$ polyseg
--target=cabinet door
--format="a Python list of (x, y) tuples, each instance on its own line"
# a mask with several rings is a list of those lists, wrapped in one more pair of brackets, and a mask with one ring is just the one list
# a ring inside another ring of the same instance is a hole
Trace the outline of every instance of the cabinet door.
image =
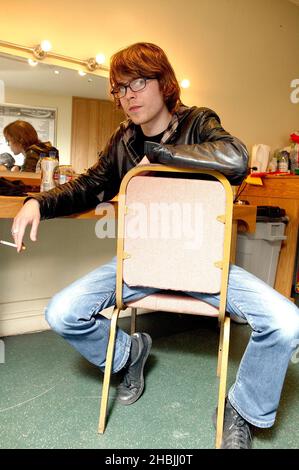
[(107, 100), (103, 100), (73, 97), (72, 106), (72, 134), (71, 157), (71, 163), (77, 174), (81, 173), (91, 166), (97, 161), (99, 152), (103, 149), (110, 136), (117, 127), (125, 118), (123, 111), (117, 108), (113, 102)]
[(299, 220), (299, 176), (268, 176), (263, 179), (263, 186), (246, 185), (241, 198), (247, 200), (250, 204), (258, 206), (268, 205), (271, 206), (278, 206), (284, 209), (289, 220), (286, 226), (285, 234), (287, 238), (282, 243), (278, 263), (274, 287), (276, 290), (285, 296), (291, 298), (292, 287), (297, 244)]

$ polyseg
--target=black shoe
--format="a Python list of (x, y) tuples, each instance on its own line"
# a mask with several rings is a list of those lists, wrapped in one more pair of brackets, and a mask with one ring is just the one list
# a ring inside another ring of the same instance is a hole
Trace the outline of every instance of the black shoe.
[(128, 405), (132, 404), (138, 400), (142, 394), (144, 389), (144, 382), (143, 369), (151, 348), (152, 342), (151, 337), (145, 333), (135, 333), (132, 337), (132, 344), (129, 362), (126, 368), (125, 374), (121, 383), (118, 387), (117, 401), (124, 405)]
[(233, 408), (228, 399), (227, 398), (226, 402), (224, 414), (224, 419), (223, 436), (222, 440), (221, 449), (251, 449), (252, 445), (252, 434), (251, 432), (252, 426)]

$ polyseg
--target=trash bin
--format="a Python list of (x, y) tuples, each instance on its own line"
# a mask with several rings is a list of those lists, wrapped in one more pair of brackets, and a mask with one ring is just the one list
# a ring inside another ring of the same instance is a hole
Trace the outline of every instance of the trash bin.
[(264, 222), (256, 222), (256, 230), (254, 234), (246, 233), (239, 233), (237, 237), (236, 265), (242, 267), (264, 281), (268, 284), (273, 287), (274, 285), (279, 254), (281, 247), (281, 242), (287, 238), (284, 234), (285, 230), (285, 223), (278, 219), (278, 221)]

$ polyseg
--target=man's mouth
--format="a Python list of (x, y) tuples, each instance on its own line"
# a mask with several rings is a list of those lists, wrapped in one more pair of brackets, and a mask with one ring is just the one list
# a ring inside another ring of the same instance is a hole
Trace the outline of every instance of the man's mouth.
[(129, 112), (134, 112), (138, 111), (141, 107), (142, 106), (132, 106), (129, 108)]

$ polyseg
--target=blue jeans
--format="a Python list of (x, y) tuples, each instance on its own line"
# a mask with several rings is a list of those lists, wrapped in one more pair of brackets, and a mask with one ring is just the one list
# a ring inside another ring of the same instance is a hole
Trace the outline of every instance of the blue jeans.
[[(233, 318), (246, 320), (253, 329), (248, 345), (241, 361), (235, 382), (229, 392), (229, 400), (238, 412), (249, 422), (258, 427), (265, 428), (273, 425), (289, 360), (299, 341), (299, 309), (290, 301), (262, 281), (238, 266), (230, 265), (227, 301), (227, 310)], [(50, 326), (82, 354), (90, 362), (104, 369), (110, 326), (110, 321), (100, 314), (103, 309), (115, 305), (116, 271), (116, 257), (111, 262), (91, 272), (54, 296), (46, 308), (46, 318)], [(113, 367), (114, 373), (122, 369), (127, 362), (132, 338), (118, 327), (117, 331)], [(139, 299), (158, 290), (153, 288), (131, 287), (124, 285), (123, 290), (124, 303)], [(187, 293), (193, 297), (203, 299), (216, 307), (219, 303), (219, 296), (194, 293)]]

